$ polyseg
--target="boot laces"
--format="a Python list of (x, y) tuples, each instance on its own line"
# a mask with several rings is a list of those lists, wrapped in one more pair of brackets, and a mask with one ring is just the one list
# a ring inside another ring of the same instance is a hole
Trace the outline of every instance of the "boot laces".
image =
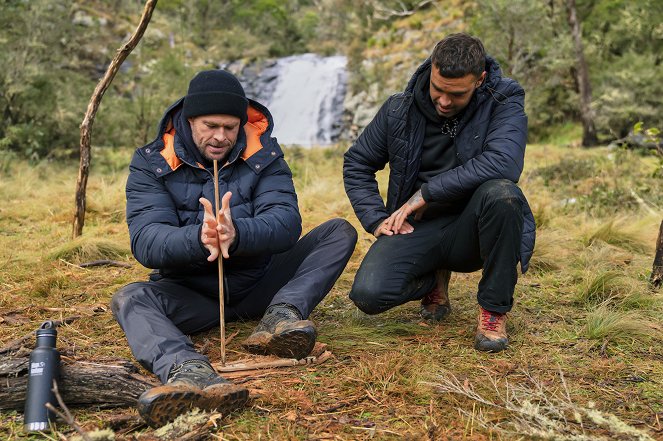
[(481, 308), (481, 319), (482, 327), (493, 332), (497, 332), (507, 314), (502, 314), (489, 311)]

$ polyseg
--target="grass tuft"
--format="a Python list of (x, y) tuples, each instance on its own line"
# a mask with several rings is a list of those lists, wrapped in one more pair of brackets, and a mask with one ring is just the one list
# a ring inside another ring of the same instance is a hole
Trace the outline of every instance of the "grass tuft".
[(110, 241), (101, 239), (96, 239), (83, 236), (74, 240), (64, 244), (54, 251), (48, 256), (50, 260), (57, 260), (61, 259), (73, 263), (80, 263), (89, 261), (109, 259), (124, 259), (131, 255), (130, 250), (126, 247)]
[(630, 288), (627, 284), (622, 274), (616, 271), (607, 270), (600, 270), (597, 272), (588, 272), (580, 286), (577, 297), (578, 302), (587, 305), (597, 305), (616, 298), (623, 298), (630, 294)]
[(642, 315), (634, 311), (627, 312), (614, 310), (610, 309), (607, 305), (601, 305), (595, 310), (589, 313), (586, 320), (586, 334), (589, 339), (594, 340), (600, 340), (604, 342), (619, 342), (642, 341), (655, 335), (655, 329), (646, 321), (642, 319)]
[(612, 220), (600, 226), (599, 228), (586, 238), (585, 243), (588, 246), (600, 241), (630, 251), (640, 253), (646, 253), (648, 249), (647, 244), (642, 241), (638, 234), (630, 231), (616, 224), (615, 220)]

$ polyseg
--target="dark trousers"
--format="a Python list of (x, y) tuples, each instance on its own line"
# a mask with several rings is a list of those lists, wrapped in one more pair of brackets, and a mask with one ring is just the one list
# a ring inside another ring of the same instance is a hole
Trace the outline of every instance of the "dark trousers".
[[(111, 308), (116, 319), (124, 331), (133, 354), (141, 364), (165, 382), (173, 365), (194, 359), (207, 360), (205, 356), (196, 352), (191, 341), (187, 336), (219, 325), (219, 295), (213, 296), (193, 290), (175, 279), (164, 278), (156, 281), (132, 283), (119, 290), (111, 299)], [(305, 319), (326, 295), (342, 272), (353, 252), (357, 238), (356, 230), (345, 220), (333, 219), (317, 227), (300, 239), (293, 248), (272, 258), (265, 274), (243, 298), (230, 304), (224, 305), (225, 321), (242, 319), (259, 318), (270, 305), (286, 303), (296, 306)]]
[(457, 272), (470, 272), (483, 269), (477, 295), (478, 302), (484, 309), (501, 313), (509, 311), (513, 304), (513, 294), (517, 278), (517, 268), (523, 225), (523, 206), (525, 199), (520, 189), (509, 180), (491, 180), (481, 185), (474, 193), (461, 213), (418, 222), (410, 219), (415, 231), (406, 235), (380, 236), (367, 253), (356, 275), (350, 297), (359, 309), (369, 314), (377, 314), (404, 303), (422, 298), (435, 287), (435, 270), (446, 269)]

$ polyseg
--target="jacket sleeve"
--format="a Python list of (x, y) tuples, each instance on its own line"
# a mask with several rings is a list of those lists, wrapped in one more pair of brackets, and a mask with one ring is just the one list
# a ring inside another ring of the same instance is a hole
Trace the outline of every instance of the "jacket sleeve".
[(391, 98), (385, 102), (371, 122), (367, 126), (355, 142), (344, 155), (343, 175), (345, 190), (359, 220), (366, 231), (372, 234), (375, 229), (388, 215), (384, 202), (379, 192), (378, 184), (375, 176), (377, 171), (383, 169), (388, 161), (387, 128), (387, 114)]
[(524, 90), (518, 85), (507, 100), (494, 106), (489, 121), (485, 139), (481, 149), (481, 153), (459, 166), (432, 178), (426, 186), (421, 188), (425, 201), (447, 202), (467, 197), (479, 186), (486, 181), (494, 179), (507, 179), (517, 184), (523, 169), (527, 132), (527, 117), (524, 111)]
[(126, 187), (127, 206), (126, 213), (130, 236), (132, 252), (137, 260), (143, 265), (149, 268), (175, 268), (205, 262), (209, 254), (200, 241), (201, 225), (180, 226), (174, 201), (161, 181), (152, 173), (140, 150), (135, 153), (130, 166), (130, 171)]
[(236, 231), (236, 239), (230, 251), (231, 256), (244, 256), (279, 253), (287, 250), (293, 246), (298, 240), (302, 230), (302, 223), (300, 215), (291, 171), (284, 159), (281, 158), (273, 162), (262, 171), (252, 196), (253, 200), (254, 217), (233, 219)]

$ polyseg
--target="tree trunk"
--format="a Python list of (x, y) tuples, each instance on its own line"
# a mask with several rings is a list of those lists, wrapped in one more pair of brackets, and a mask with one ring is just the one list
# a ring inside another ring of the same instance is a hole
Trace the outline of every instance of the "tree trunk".
[(577, 17), (576, 5), (575, 0), (566, 0), (568, 22), (571, 29), (574, 45), (576, 61), (576, 75), (580, 96), (580, 109), (583, 126), (583, 134), (582, 145), (586, 147), (598, 145), (598, 141), (591, 106), (592, 96), (587, 64), (584, 55), (580, 22)]
[[(61, 367), (61, 379), (58, 384), (62, 398), (66, 405), (91, 405), (105, 408), (134, 406), (140, 394), (149, 388), (161, 384), (155, 379), (149, 378), (140, 374), (137, 367), (127, 360), (123, 359), (114, 359), (98, 362), (87, 362), (77, 361), (69, 363), (63, 363)], [(7, 409), (14, 409), (23, 410), (27, 387), (28, 357), (17, 357), (1, 356), (0, 361), (0, 410)]]
[(663, 283), (663, 220), (660, 226), (658, 237), (656, 244), (656, 249), (655, 256), (653, 264), (652, 273), (650, 279), (651, 284), (656, 288), (660, 288)]
[(138, 27), (127, 43), (118, 50), (104, 76), (97, 85), (89, 102), (86, 113), (80, 127), (80, 162), (75, 194), (76, 210), (73, 222), (73, 238), (80, 236), (83, 230), (86, 206), (86, 189), (91, 158), (90, 135), (95, 116), (103, 96), (123, 62), (139, 42), (143, 35), (151, 18), (152, 13), (158, 0), (147, 0)]

